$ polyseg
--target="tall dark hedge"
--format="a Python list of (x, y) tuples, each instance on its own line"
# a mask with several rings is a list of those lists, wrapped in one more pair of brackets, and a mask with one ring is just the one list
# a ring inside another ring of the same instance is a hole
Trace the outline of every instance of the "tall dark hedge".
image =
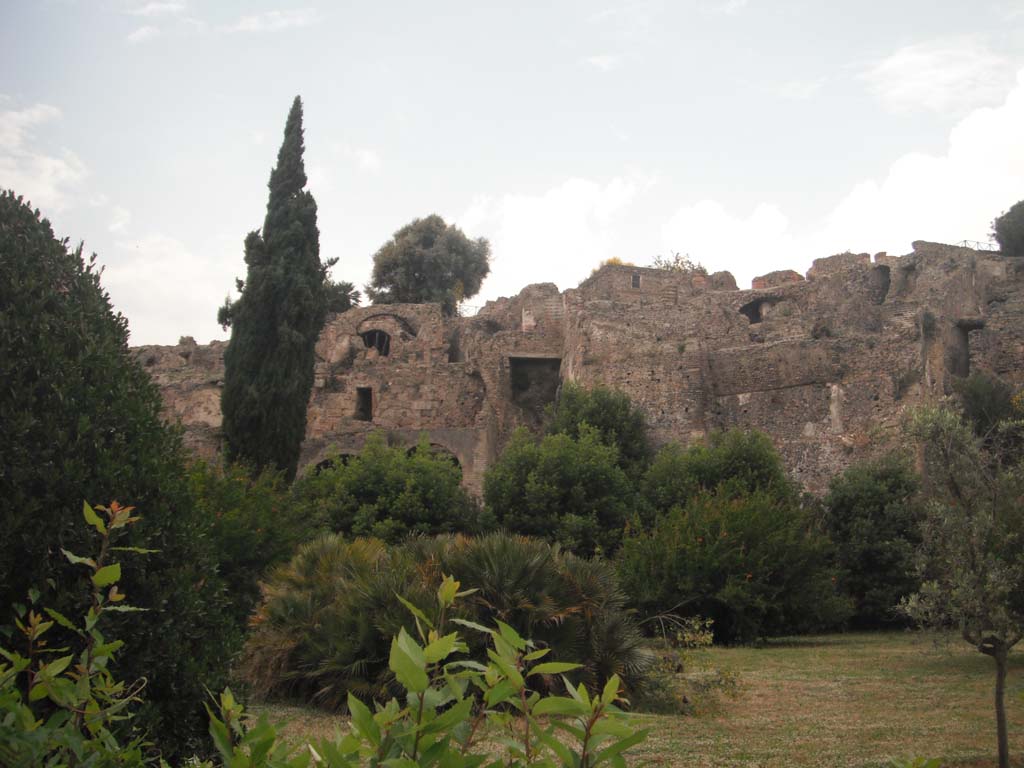
[(145, 707), (136, 722), (171, 756), (203, 744), (205, 685), (215, 690), (222, 684), (235, 638), (225, 613), (226, 597), (204, 538), (206, 527), (189, 498), (181, 438), (161, 422), (159, 392), (129, 353), (126, 318), (113, 312), (94, 262), (55, 238), (49, 223), (10, 191), (0, 193), (0, 477), (0, 625), (10, 623), (10, 606), (34, 586), (42, 591), (41, 603), (79, 617), (85, 592), (80, 569), (71, 568), (60, 553), (61, 546), (79, 554), (94, 553), (94, 543), (82, 518), (83, 499), (98, 504), (115, 500), (136, 506), (143, 520), (131, 530), (132, 544), (160, 550), (142, 559), (125, 554), (123, 587), (133, 604), (147, 608), (147, 613), (129, 614), (109, 634), (126, 642), (119, 661), (120, 679), (146, 678)]
[(228, 458), (254, 466), (257, 471), (267, 468), (283, 469), (288, 480), (294, 478), (306, 426), (306, 412), (314, 375), (314, 348), (326, 316), (329, 297), (325, 286), (326, 268), (320, 261), (316, 202), (306, 186), (301, 100), (296, 96), (289, 114), (277, 163), (270, 176), (267, 212), (262, 230), (249, 233), (244, 244), (247, 273), (239, 300), (219, 316), (231, 323), (232, 335), (225, 353), (225, 382), (222, 396), (223, 428)]
[(824, 525), (835, 546), (841, 588), (854, 600), (854, 613), (850, 621), (855, 628), (875, 628), (904, 624), (906, 619), (896, 609), (901, 599), (915, 592), (921, 585), (915, 570), (915, 558), (921, 543), (920, 525), (923, 518), (923, 509), (916, 499), (919, 488), (919, 478), (904, 457), (889, 455), (870, 462), (855, 465), (832, 479), (824, 503)]

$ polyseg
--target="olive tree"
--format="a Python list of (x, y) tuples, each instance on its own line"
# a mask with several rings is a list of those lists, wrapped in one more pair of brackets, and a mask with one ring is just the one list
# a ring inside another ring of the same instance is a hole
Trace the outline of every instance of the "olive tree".
[(900, 607), (912, 618), (926, 626), (957, 628), (965, 641), (993, 659), (996, 667), (995, 704), (1000, 768), (1008, 768), (1009, 762), (1004, 694), (1009, 651), (1024, 637), (1024, 510), (1020, 502), (1024, 492), (1024, 464), (1007, 465), (1002, 456), (994, 455), (959, 415), (944, 409), (924, 408), (910, 418), (909, 431), (923, 449), (925, 476), (925, 513), (917, 568), (922, 581), (919, 591), (903, 600)]

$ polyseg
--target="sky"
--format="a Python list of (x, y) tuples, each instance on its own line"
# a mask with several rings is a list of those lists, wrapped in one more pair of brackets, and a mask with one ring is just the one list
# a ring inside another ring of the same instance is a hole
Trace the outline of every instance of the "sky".
[(993, 218), (1024, 197), (1024, 0), (856, 0), (675, 0), (671, 2), (348, 2), (261, 0), (0, 0), (0, 188), (12, 188), (49, 217), (57, 234), (98, 254), (113, 305), (128, 318), (132, 344), (172, 344), (187, 334), (202, 343), (228, 336), (216, 323), (216, 310), (244, 272), (243, 240), (264, 218), (268, 181), (293, 97), (304, 99), (308, 187), (318, 202), (321, 257), (338, 259), (332, 275), (362, 286), (369, 279), (373, 253), (408, 221), (434, 213), (492, 245), (492, 272), (466, 311), (540, 281), (571, 289), (608, 257), (647, 266), (657, 254), (685, 253), (711, 270), (730, 270), (744, 288), (754, 276), (778, 269), (805, 271), (813, 259), (843, 251), (909, 253), (913, 240), (988, 241)]

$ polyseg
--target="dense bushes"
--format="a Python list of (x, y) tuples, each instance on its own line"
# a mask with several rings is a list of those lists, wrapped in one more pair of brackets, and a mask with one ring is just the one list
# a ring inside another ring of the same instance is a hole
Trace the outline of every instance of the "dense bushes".
[(705, 441), (685, 448), (673, 443), (666, 446), (657, 454), (642, 483), (644, 497), (654, 510), (664, 512), (675, 506), (683, 506), (698, 493), (721, 489), (729, 495), (741, 495), (762, 491), (779, 500), (795, 500), (796, 489), (787, 477), (781, 460), (767, 435), (754, 431), (731, 430), (726, 432), (712, 432)]
[(901, 623), (902, 619), (896, 610), (901, 598), (914, 592), (920, 584), (914, 573), (914, 554), (920, 543), (921, 506), (916, 499), (919, 488), (919, 479), (903, 457), (891, 455), (874, 461), (854, 466), (832, 480), (824, 502), (825, 528), (835, 545), (841, 587), (854, 601), (853, 624), (858, 627), (880, 627)]
[(735, 431), (711, 434), (706, 442), (685, 448), (672, 444), (659, 451), (642, 483), (649, 521), (644, 530), (634, 530), (625, 540), (617, 562), (622, 582), (642, 617), (668, 613), (712, 617), (716, 636), (719, 640), (750, 640), (774, 634), (789, 634), (828, 626), (845, 618), (848, 603), (837, 595), (829, 542), (814, 526), (792, 483), (786, 478), (781, 459), (765, 435)]
[(312, 537), (317, 522), (307, 519), (306, 511), (292, 501), (282, 472), (267, 469), (257, 474), (240, 465), (217, 466), (198, 461), (193, 467), (189, 477), (191, 490), (198, 512), (208, 525), (207, 535), (214, 551), (219, 571), (229, 590), (231, 614), (242, 629), (259, 598), (259, 579), (272, 567), (289, 559), (299, 543)]
[(631, 479), (642, 475), (650, 460), (650, 452), (646, 432), (646, 421), (643, 411), (634, 405), (625, 393), (601, 386), (597, 386), (589, 390), (570, 382), (562, 385), (557, 402), (552, 410), (548, 428), (549, 435), (563, 433), (574, 439), (580, 439), (582, 425), (586, 424), (595, 429), (600, 439), (604, 444), (616, 447), (618, 451), (618, 463)]
[(81, 595), (80, 581), (60, 550), (82, 551), (85, 536), (79, 526), (82, 498), (130, 499), (148, 512), (143, 522), (131, 529), (129, 544), (158, 550), (143, 566), (131, 560), (124, 565), (124, 585), (146, 614), (125, 614), (115, 632), (128, 643), (121, 668), (128, 679), (147, 677), (147, 704), (139, 717), (169, 755), (188, 746), (206, 730), (201, 704), (206, 686), (220, 686), (234, 643), (234, 629), (226, 610), (227, 598), (201, 515), (190, 500), (181, 439), (160, 422), (160, 394), (128, 352), (126, 320), (113, 312), (92, 260), (84, 263), (81, 248), (70, 250), (54, 237), (50, 225), (10, 192), (0, 192), (0, 415), (4, 433), (0, 443), (0, 530), (4, 530), (0, 558), (0, 608), (4, 617), (13, 602), (23, 602), (31, 586), (44, 590), (43, 600), (58, 611), (68, 609)]
[(623, 586), (643, 617), (665, 612), (712, 617), (716, 639), (748, 641), (773, 635), (796, 633), (831, 626), (845, 618), (847, 603), (836, 592), (827, 538), (812, 531), (806, 513), (796, 505), (778, 500), (762, 490), (742, 496), (721, 492), (705, 492), (659, 516), (650, 530), (626, 538), (618, 563)]
[(582, 425), (576, 440), (564, 434), (549, 435), (538, 441), (523, 428), (516, 432), (500, 457), (486, 473), (484, 484), (485, 503), (499, 524), (513, 532), (556, 541), (577, 554), (587, 556), (597, 553), (613, 554), (620, 544), (623, 528), (633, 508), (633, 489), (623, 470), (618, 465), (618, 452), (614, 445), (606, 445), (592, 426)]
[[(625, 607), (625, 596), (618, 587), (613, 567), (603, 561), (583, 561), (544, 542), (496, 533), (479, 538), (445, 537), (412, 539), (404, 545), (390, 547), (377, 540), (358, 539), (351, 542), (331, 533), (303, 546), (290, 563), (275, 570), (266, 583), (266, 596), (256, 615), (240, 672), (259, 695), (311, 701), (332, 708), (344, 702), (348, 691), (381, 699), (394, 687), (387, 665), (387, 640), (402, 627), (412, 628), (412, 617), (395, 595), (401, 595), (422, 610), (428, 610), (443, 573), (479, 589), (463, 601), (460, 616), (487, 625), (499, 619), (552, 649), (552, 660), (581, 660), (583, 679), (601, 683), (615, 673), (634, 683), (651, 660)], [(481, 657), (483, 645), (474, 648)]]
[(454, 532), (474, 532), (481, 527), (477, 505), (461, 486), (461, 470), (447, 456), (433, 452), (425, 436), (413, 451), (401, 445), (389, 446), (381, 432), (369, 435), (359, 455), (343, 458), (337, 457), (327, 466), (310, 471), (293, 485), (293, 496), (301, 514), (310, 521), (337, 532), (359, 536), (372, 536), (390, 542), (401, 541), (408, 533), (431, 534)]

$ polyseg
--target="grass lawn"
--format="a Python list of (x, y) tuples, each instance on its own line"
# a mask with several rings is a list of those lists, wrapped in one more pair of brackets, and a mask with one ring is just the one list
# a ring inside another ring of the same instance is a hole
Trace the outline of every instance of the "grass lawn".
[[(945, 642), (913, 633), (877, 633), (820, 636), (776, 641), (760, 648), (717, 648), (706, 652), (704, 663), (733, 672), (740, 682), (736, 696), (723, 698), (711, 712), (693, 717), (639, 715), (638, 721), (651, 732), (646, 743), (630, 754), (656, 766), (790, 767), (883, 766), (893, 757), (941, 757), (949, 766), (995, 766), (995, 730), (992, 694), (994, 671), (993, 661), (952, 638)], [(1024, 661), (1021, 654), (1013, 654), (1007, 688), (1007, 702), (1011, 754), (1024, 766)], [(306, 708), (270, 706), (271, 718), (291, 721), (284, 731), (289, 738), (330, 736), (343, 719)]]

